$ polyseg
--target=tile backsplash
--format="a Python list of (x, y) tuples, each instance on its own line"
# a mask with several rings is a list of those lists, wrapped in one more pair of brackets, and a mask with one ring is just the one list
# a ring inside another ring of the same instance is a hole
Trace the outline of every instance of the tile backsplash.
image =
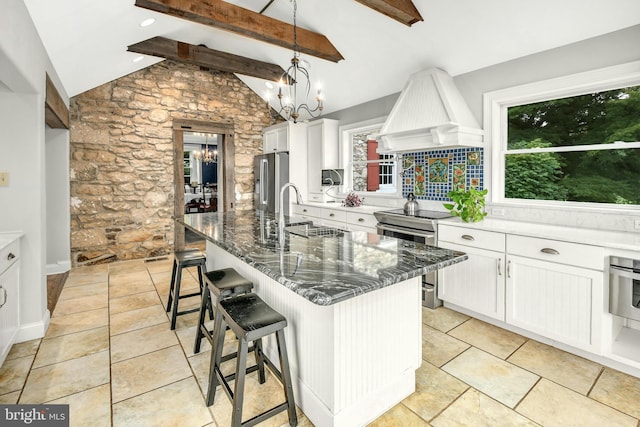
[(417, 200), (450, 201), (446, 194), (453, 189), (465, 189), (471, 187), (484, 188), (483, 165), (483, 148), (452, 148), (445, 149), (406, 153), (402, 156), (402, 164), (405, 171), (401, 179), (403, 198), (410, 193), (414, 193)]

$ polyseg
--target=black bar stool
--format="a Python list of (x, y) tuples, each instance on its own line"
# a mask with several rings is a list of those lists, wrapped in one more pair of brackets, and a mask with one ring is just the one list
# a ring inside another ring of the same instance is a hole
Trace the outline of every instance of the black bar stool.
[[(206, 269), (206, 256), (202, 251), (196, 250), (179, 251), (174, 253), (174, 260), (172, 272), (171, 283), (166, 309), (167, 313), (171, 311), (171, 330), (175, 330), (177, 316), (198, 311), (198, 308), (181, 311), (178, 310), (179, 300), (185, 298), (201, 295), (204, 288), (203, 276)], [(184, 295), (180, 295), (180, 290), (182, 275), (182, 269), (197, 265), (198, 271), (198, 276), (200, 291)]]
[[(293, 427), (297, 426), (297, 417), (284, 334), (284, 329), (287, 325), (287, 319), (274, 310), (254, 293), (218, 300), (214, 326), (214, 341), (211, 360), (207, 398), (207, 405), (211, 406), (215, 400), (216, 387), (220, 384), (232, 403), (233, 408), (232, 419), (232, 427), (253, 426), (285, 410), (288, 411), (289, 424)], [(286, 401), (242, 423), (242, 409), (244, 397), (245, 374), (258, 370), (260, 384), (265, 383), (264, 364), (268, 365), (270, 369), (283, 385)], [(236, 372), (225, 377), (220, 369), (222, 351), (227, 324), (238, 339)], [(262, 351), (262, 338), (274, 333), (276, 334), (281, 371), (279, 371)], [(245, 370), (250, 340), (254, 342), (256, 361), (256, 365)], [(228, 383), (235, 379), (233, 392)]]
[[(202, 339), (205, 336), (213, 347), (212, 337), (213, 331), (208, 330), (205, 324), (205, 311), (212, 312), (212, 294), (218, 300), (250, 292), (253, 288), (253, 283), (239, 274), (234, 268), (226, 268), (205, 273), (205, 287), (203, 291), (200, 309), (198, 328), (197, 327), (194, 349), (195, 354), (199, 353)], [(224, 357), (222, 361), (226, 361), (235, 356), (235, 354)]]

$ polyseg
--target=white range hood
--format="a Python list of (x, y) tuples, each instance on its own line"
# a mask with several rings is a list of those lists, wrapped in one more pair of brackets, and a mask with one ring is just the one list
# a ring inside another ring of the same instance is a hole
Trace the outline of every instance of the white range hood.
[(383, 153), (416, 151), (452, 147), (475, 147), (482, 146), (484, 133), (455, 85), (452, 77), (441, 69), (432, 68), (411, 75), (381, 130), (378, 136), (379, 145), (378, 152)]

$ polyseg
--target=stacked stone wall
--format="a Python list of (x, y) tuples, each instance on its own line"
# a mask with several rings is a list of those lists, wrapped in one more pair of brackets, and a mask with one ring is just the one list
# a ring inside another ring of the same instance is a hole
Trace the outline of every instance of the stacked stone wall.
[(71, 258), (74, 265), (153, 257), (170, 253), (173, 249), (174, 222), (171, 217), (174, 209), (173, 124), (174, 119), (188, 119), (208, 122), (233, 124), (235, 145), (234, 174), (235, 210), (252, 209), (253, 172), (252, 161), (254, 155), (262, 152), (262, 128), (273, 123), (263, 100), (232, 74), (202, 70), (198, 67), (171, 61), (165, 61), (92, 89), (71, 99), (70, 165), (71, 219)]

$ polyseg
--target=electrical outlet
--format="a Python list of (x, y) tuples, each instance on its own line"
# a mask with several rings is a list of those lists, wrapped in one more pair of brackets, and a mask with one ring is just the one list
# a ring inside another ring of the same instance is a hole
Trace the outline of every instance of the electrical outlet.
[(492, 208), (492, 214), (495, 216), (504, 216), (505, 214), (505, 212), (503, 208)]
[(0, 172), (0, 186), (8, 186), (9, 184), (9, 173), (7, 172)]
[(640, 230), (640, 219), (635, 219), (634, 224), (634, 229), (636, 230)]

